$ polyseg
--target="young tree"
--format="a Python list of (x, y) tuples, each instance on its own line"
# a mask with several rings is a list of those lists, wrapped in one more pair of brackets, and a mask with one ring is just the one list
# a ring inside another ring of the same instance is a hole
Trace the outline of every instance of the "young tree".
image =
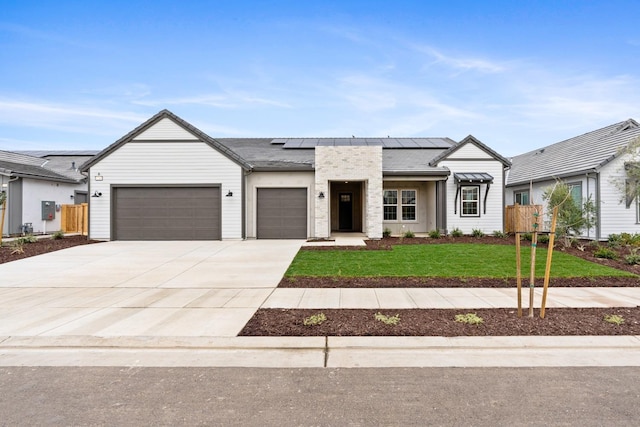
[(628, 208), (640, 192), (640, 138), (636, 138), (617, 151), (617, 156), (624, 157), (624, 169), (619, 171), (619, 175), (611, 178), (612, 184), (617, 188), (621, 195), (620, 202), (625, 203)]
[(564, 181), (558, 180), (555, 185), (545, 188), (543, 195), (543, 199), (548, 203), (547, 215), (551, 215), (555, 207), (558, 206), (558, 211), (556, 231), (558, 237), (561, 238), (565, 247), (571, 246), (573, 238), (579, 236), (583, 230), (586, 230), (594, 226), (596, 221), (596, 211), (595, 206), (590, 197), (583, 201), (578, 201), (573, 199), (571, 193), (571, 187)]

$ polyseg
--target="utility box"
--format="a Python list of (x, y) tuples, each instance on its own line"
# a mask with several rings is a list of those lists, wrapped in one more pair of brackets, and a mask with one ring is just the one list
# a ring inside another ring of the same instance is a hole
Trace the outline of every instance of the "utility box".
[(51, 220), (55, 219), (55, 214), (56, 208), (55, 201), (43, 201), (41, 202), (42, 210), (42, 220)]

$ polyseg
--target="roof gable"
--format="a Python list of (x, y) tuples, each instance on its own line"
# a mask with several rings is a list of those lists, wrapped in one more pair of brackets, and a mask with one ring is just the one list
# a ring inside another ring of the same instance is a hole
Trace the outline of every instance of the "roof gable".
[(448, 149), (432, 160), (429, 164), (431, 166), (435, 166), (442, 161), (449, 158), (460, 149), (468, 144), (472, 144), (484, 152), (492, 158), (502, 163), (506, 167), (510, 166), (511, 162), (493, 150), (471, 135), (469, 135), (457, 144)]
[[(164, 109), (117, 141), (112, 144), (81, 166), (81, 171), (86, 171), (101, 160), (125, 144), (132, 141), (147, 141), (151, 140), (166, 141), (172, 140), (187, 141), (200, 141), (205, 143), (242, 167), (248, 170), (252, 167), (242, 158), (232, 151), (227, 147), (169, 111)], [(169, 134), (165, 136), (161, 135), (163, 130), (168, 130)]]

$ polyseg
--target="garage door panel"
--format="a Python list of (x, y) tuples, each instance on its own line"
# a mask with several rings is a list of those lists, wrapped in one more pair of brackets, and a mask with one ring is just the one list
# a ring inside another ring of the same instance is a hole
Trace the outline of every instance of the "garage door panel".
[(118, 240), (216, 240), (221, 238), (221, 208), (220, 187), (122, 187), (114, 189), (114, 238)]
[(261, 239), (284, 239), (288, 238), (303, 239), (307, 237), (307, 188), (261, 188), (257, 190), (257, 237)]

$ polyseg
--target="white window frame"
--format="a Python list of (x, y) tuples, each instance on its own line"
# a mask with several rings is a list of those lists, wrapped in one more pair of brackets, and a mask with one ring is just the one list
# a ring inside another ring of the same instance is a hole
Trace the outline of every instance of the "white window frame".
[[(460, 217), (480, 217), (481, 208), (480, 203), (480, 185), (465, 185), (460, 187)], [(465, 189), (470, 189), (468, 188), (474, 189), (477, 196), (475, 200), (465, 200)], [(465, 203), (474, 203), (476, 207), (476, 213), (471, 214), (465, 213)]]
[[(530, 196), (530, 192), (527, 188), (527, 190), (520, 190), (514, 191), (514, 204), (527, 205), (529, 205), (531, 200)], [(522, 195), (526, 195), (527, 199), (527, 203), (519, 203), (517, 201), (518, 195), (520, 195), (520, 201), (522, 202)]]
[[(400, 188), (396, 189), (383, 189), (383, 218), (384, 218), (386, 209), (390, 207), (393, 207), (395, 211), (395, 219), (385, 219), (382, 221), (389, 223), (414, 223), (418, 222), (418, 190), (413, 188)], [(388, 191), (395, 192), (396, 198), (396, 203), (394, 204), (385, 203), (385, 193)], [(405, 213), (405, 207), (414, 207), (413, 219), (404, 219)], [(403, 203), (404, 192), (409, 192), (413, 192), (413, 203)]]
[[(398, 222), (398, 190), (394, 189), (383, 189), (383, 221), (392, 222)], [(396, 203), (386, 203), (386, 192), (395, 192), (395, 197)], [(395, 219), (386, 219), (386, 213), (388, 207), (392, 207), (395, 212)]]

